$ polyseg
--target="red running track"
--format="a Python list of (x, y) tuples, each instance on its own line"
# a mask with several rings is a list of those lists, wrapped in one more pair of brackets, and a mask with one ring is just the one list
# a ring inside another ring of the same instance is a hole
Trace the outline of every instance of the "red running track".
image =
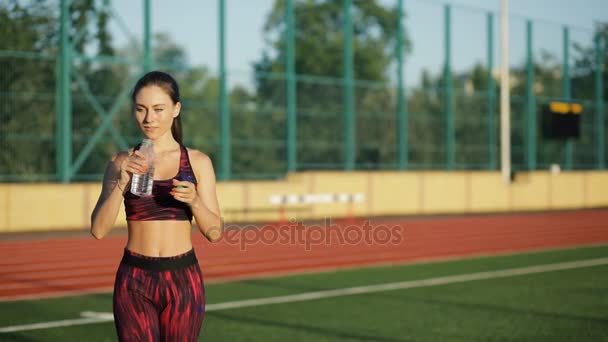
[[(354, 224), (340, 223), (325, 228), (324, 224), (310, 225), (305, 228), (267, 226), (263, 228), (227, 231), (223, 240), (215, 244), (207, 243), (198, 232), (193, 237), (196, 252), (207, 282), (316, 271), (371, 265), (412, 262), (412, 261), (495, 254), (531, 250), (608, 243), (608, 209), (516, 214), (477, 215), (394, 219), (370, 219), (371, 226), (360, 220)], [(126, 235), (122, 234), (98, 241), (88, 237), (33, 239), (0, 242), (0, 252), (4, 257), (0, 262), (0, 301), (111, 291), (116, 270), (126, 242)]]

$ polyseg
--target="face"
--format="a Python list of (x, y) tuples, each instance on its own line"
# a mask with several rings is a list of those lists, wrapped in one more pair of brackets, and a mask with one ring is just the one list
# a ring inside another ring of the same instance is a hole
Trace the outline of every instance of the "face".
[(179, 103), (174, 104), (171, 98), (163, 89), (157, 86), (147, 86), (139, 90), (135, 98), (135, 118), (140, 128), (148, 139), (155, 140), (167, 134), (171, 135), (171, 128), (174, 118), (178, 116), (182, 105)]

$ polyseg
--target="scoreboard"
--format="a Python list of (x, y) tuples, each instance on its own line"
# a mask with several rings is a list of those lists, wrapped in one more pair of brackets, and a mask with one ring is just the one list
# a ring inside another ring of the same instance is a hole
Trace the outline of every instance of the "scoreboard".
[(542, 127), (543, 137), (547, 139), (559, 139), (578, 138), (580, 135), (580, 128), (581, 116), (583, 112), (583, 106), (579, 103), (563, 101), (550, 101), (542, 106)]

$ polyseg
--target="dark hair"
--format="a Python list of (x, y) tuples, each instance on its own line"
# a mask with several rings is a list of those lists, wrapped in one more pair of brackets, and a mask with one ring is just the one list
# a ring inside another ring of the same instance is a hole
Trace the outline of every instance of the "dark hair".
[[(172, 76), (164, 72), (158, 71), (151, 71), (141, 77), (135, 85), (132, 94), (132, 103), (135, 104), (135, 100), (137, 95), (142, 88), (149, 86), (157, 86), (163, 89), (171, 99), (174, 104), (181, 102), (178, 84)], [(173, 121), (171, 131), (174, 138), (179, 144), (183, 144), (182, 128), (181, 121), (181, 112)]]

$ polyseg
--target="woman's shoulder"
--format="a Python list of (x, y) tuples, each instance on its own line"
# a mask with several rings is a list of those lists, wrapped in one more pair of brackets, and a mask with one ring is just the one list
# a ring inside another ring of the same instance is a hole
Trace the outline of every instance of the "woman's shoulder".
[(192, 162), (199, 163), (204, 163), (211, 162), (211, 158), (205, 153), (197, 149), (186, 147), (189, 157)]
[(129, 150), (125, 151), (120, 151), (114, 155), (111, 159), (111, 162), (117, 165), (120, 165), (124, 159), (128, 157), (131, 153), (133, 153), (134, 148), (130, 148)]
[(186, 147), (188, 154), (188, 156), (192, 165), (195, 166), (205, 169), (211, 168), (212, 170), (212, 161), (210, 157), (205, 153), (197, 149)]

